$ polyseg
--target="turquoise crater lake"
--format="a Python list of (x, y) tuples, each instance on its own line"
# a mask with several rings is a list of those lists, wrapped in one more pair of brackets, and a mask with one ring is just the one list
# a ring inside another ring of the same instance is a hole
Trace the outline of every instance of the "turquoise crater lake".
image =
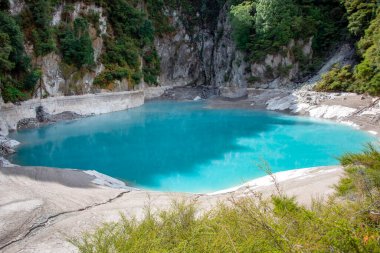
[(283, 171), (300, 168), (338, 164), (337, 157), (346, 152), (360, 151), (365, 143), (376, 140), (373, 136), (345, 126), (303, 117), (296, 117), (270, 112), (245, 109), (207, 109), (207, 102), (178, 102), (159, 101), (148, 103), (139, 108), (77, 120), (59, 123), (40, 128), (15, 132), (9, 136), (23, 143), (10, 159), (13, 163), (24, 165), (43, 166), (89, 170), (94, 170), (125, 181), (134, 186), (153, 190), (203, 193), (225, 189), (265, 175), (259, 167), (265, 162), (269, 164), (273, 172)]

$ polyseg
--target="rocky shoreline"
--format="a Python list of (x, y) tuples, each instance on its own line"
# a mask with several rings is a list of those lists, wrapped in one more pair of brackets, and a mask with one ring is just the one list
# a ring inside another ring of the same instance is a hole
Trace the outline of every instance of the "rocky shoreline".
[(380, 98), (367, 95), (360, 95), (352, 93), (327, 93), (301, 90), (255, 89), (249, 89), (247, 98), (236, 100), (216, 98), (209, 100), (208, 105), (211, 108), (243, 108), (257, 110), (266, 110), (301, 116), (306, 116), (317, 119), (328, 120), (338, 123), (343, 124), (365, 131), (376, 136), (380, 136)]

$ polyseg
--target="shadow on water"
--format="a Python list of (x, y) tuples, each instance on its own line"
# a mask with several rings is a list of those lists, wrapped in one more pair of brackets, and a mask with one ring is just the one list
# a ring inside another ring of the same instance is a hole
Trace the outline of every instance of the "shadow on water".
[(120, 112), (53, 125), (38, 129), (22, 131), (11, 136), (23, 143), (15, 156), (10, 159), (14, 162), (24, 165), (46, 166), (63, 168), (94, 169), (114, 177), (124, 179), (131, 183), (155, 186), (155, 176), (166, 176), (174, 172), (184, 174), (193, 173), (196, 166), (211, 160), (220, 158), (227, 152), (245, 152), (248, 148), (237, 144), (236, 140), (243, 137), (253, 137), (270, 129), (279, 126), (300, 124), (307, 125), (312, 123), (305, 121), (288, 120), (280, 117), (267, 117), (266, 114), (242, 110), (204, 110), (201, 103), (185, 103), (161, 102), (147, 104), (143, 107), (124, 112)]

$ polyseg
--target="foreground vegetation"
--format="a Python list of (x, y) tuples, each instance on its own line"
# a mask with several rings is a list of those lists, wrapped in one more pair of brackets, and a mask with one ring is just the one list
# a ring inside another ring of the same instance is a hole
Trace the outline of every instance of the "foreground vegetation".
[(85, 235), (82, 239), (72, 241), (82, 253), (97, 252), (227, 252), (380, 252), (380, 152), (370, 145), (362, 154), (347, 154), (341, 158), (341, 163), (345, 166), (346, 175), (336, 187), (338, 193), (327, 201), (315, 200), (309, 208), (299, 205), (294, 198), (283, 195), (280, 190), (269, 199), (265, 199), (259, 194), (252, 192), (252, 196), (240, 199), (232, 199), (230, 203), (219, 205), (211, 211), (201, 215), (197, 214), (196, 203), (174, 203), (172, 209), (155, 214), (148, 210), (143, 221), (123, 217), (119, 223), (110, 223), (103, 226), (94, 233)]

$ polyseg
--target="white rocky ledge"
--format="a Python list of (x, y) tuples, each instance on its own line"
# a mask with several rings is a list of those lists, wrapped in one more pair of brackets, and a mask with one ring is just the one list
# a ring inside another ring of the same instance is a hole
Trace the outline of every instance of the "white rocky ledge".
[(53, 115), (65, 112), (72, 112), (81, 115), (95, 115), (125, 110), (143, 105), (144, 103), (144, 91), (127, 91), (125, 92), (118, 92), (94, 94), (90, 94), (78, 96), (73, 96), (51, 97), (44, 99), (34, 99), (23, 102), (18, 105), (8, 103), (3, 105), (0, 109), (0, 120), (5, 122), (5, 130), (3, 125), (0, 134), (3, 132), (7, 134), (7, 130), (15, 130), (19, 121), (23, 119), (32, 118), (36, 118), (36, 108), (42, 106), (45, 112)]

